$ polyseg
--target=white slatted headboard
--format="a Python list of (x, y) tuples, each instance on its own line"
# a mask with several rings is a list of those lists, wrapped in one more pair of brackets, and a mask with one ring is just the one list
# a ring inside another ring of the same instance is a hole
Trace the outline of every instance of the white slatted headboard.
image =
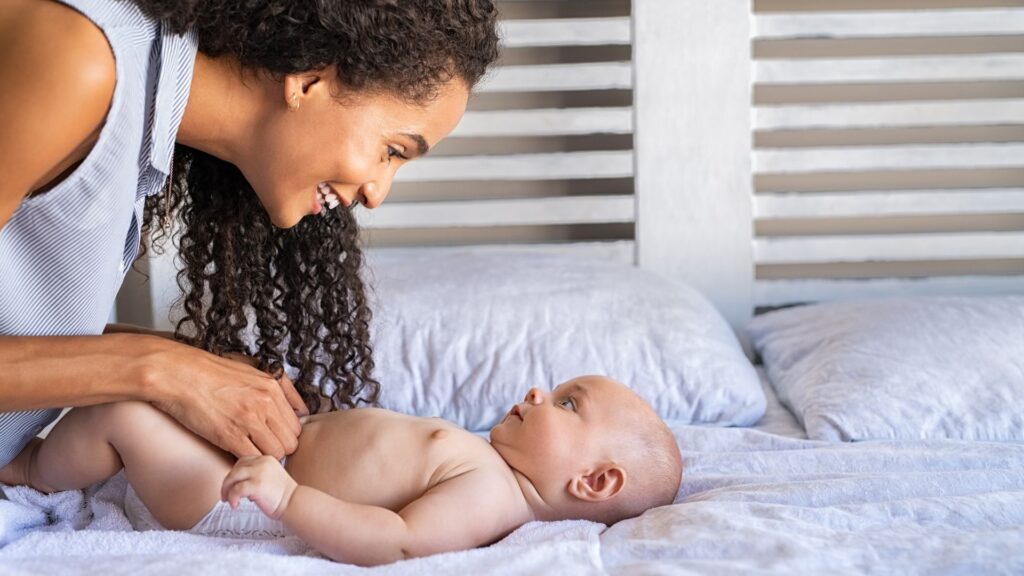
[(751, 6), (747, 1), (635, 0), (636, 62), (638, 245), (643, 266), (646, 243), (674, 239), (649, 266), (700, 286), (738, 327), (754, 310), (810, 301), (898, 294), (965, 294), (1024, 292), (1024, 2), (854, 1), (764, 0)]
[(630, 137), (633, 132), (631, 40), (629, 2), (502, 2), (505, 17), (502, 23), (503, 61), (480, 87), (458, 128), (427, 157), (403, 168), (398, 174), (392, 197), (379, 209), (359, 213), (371, 247), (465, 244), (506, 245), (510, 243), (529, 244), (539, 250), (571, 251), (586, 256), (635, 261), (632, 228), (635, 218), (633, 187), (634, 156)]
[[(1024, 292), (1024, 0), (748, 0), (508, 0), (500, 3), (505, 15), (503, 63), (481, 88), (459, 128), (427, 157), (403, 168), (387, 202), (376, 211), (359, 213), (370, 247), (524, 246), (629, 262), (696, 286), (714, 302), (735, 328), (740, 329), (758, 309), (811, 301), (892, 294), (966, 294)], [(173, 295), (167, 258), (150, 262), (155, 285), (151, 307), (158, 326)]]
[[(755, 88), (820, 90), (813, 102), (785, 102), (785, 96), (755, 100), (753, 129), (764, 138), (754, 148), (755, 214), (759, 232), (753, 248), (759, 274), (755, 286), (755, 305), (774, 306), (793, 302), (895, 294), (969, 294), (1024, 291), (1024, 101), (1024, 1), (1015, 6), (819, 12), (762, 12), (753, 17), (753, 38), (767, 49), (773, 43), (807, 48), (801, 57), (756, 57), (752, 66)], [(1006, 95), (993, 85), (989, 93), (963, 90), (979, 83), (1014, 85)], [(800, 134), (814, 146), (784, 142), (787, 134)], [(860, 93), (843, 94), (841, 87), (856, 87)]]

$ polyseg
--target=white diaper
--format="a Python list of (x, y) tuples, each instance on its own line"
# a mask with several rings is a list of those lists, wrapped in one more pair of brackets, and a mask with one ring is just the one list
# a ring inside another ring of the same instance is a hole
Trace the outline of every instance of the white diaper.
[[(282, 522), (269, 518), (250, 499), (244, 498), (239, 501), (239, 508), (232, 510), (228, 503), (220, 501), (194, 526), (186, 532), (208, 536), (262, 539), (281, 538), (291, 534)], [(125, 499), (125, 513), (135, 530), (162, 530), (166, 529), (157, 521), (129, 484)]]

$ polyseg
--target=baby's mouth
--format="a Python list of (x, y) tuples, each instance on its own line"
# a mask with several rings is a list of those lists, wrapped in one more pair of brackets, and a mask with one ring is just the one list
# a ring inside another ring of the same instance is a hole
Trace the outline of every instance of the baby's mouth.
[(512, 415), (518, 417), (520, 421), (523, 421), (523, 417), (519, 409), (518, 403), (517, 405), (513, 405), (512, 409), (510, 411), (510, 415)]

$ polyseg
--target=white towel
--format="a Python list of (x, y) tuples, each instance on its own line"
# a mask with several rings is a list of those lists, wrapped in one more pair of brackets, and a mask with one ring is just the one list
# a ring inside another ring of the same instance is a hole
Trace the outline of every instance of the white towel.
[[(178, 531), (134, 532), (122, 509), (127, 482), (122, 473), (85, 491), (70, 491), (46, 495), (25, 487), (5, 488), (10, 499), (0, 501), (0, 574), (101, 574), (138, 572), (174, 575), (200, 572), (208, 574), (266, 573), (281, 576), (292, 574), (364, 574), (364, 570), (326, 560), (296, 537), (273, 540), (249, 540), (205, 537)], [(603, 524), (581, 521), (535, 522), (523, 526), (500, 542), (485, 548), (449, 553), (378, 567), (373, 573), (404, 575), (439, 573), (539, 574), (546, 573), (590, 575), (602, 574), (599, 535), (605, 528)]]
[(8, 501), (0, 501), (0, 543), (7, 545), (0, 553), (4, 556), (16, 556), (24, 552), (36, 555), (62, 555), (131, 554), (170, 551), (187, 552), (222, 550), (225, 546), (285, 554), (303, 554), (309, 549), (300, 539), (290, 538), (263, 542), (222, 538), (205, 538), (178, 531), (161, 531), (148, 534), (134, 531), (124, 512), (124, 500), (127, 484), (123, 473), (83, 491), (73, 490), (46, 495), (27, 487), (5, 487)]
[(33, 531), (67, 531), (83, 529), (89, 522), (90, 514), (86, 507), (83, 491), (66, 491), (48, 495), (24, 486), (2, 486), (7, 499), (0, 501), (0, 546), (13, 542)]

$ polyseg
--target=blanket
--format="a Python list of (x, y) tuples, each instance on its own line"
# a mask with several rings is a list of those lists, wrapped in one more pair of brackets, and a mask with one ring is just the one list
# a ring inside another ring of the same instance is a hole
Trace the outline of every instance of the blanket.
[(611, 526), (587, 522), (529, 523), (491, 547), (410, 560), (367, 570), (328, 561), (296, 539), (250, 541), (203, 537), (180, 532), (133, 532), (122, 510), (126, 483), (122, 474), (88, 490), (44, 495), (27, 488), (7, 488), (9, 500), (0, 500), (0, 575), (97, 574), (262, 574), (286, 575), (351, 574), (647, 575), (674, 574), (964, 574), (1024, 575), (1024, 444), (957, 441), (896, 441), (835, 444), (808, 440), (794, 418), (769, 394), (768, 412), (756, 428), (727, 428), (672, 425), (684, 456), (685, 476), (674, 503)]
[(122, 508), (127, 485), (124, 475), (120, 474), (85, 491), (68, 491), (46, 495), (26, 487), (3, 487), (7, 499), (0, 502), (0, 573), (7, 575), (93, 574), (100, 575), (143, 572), (156, 575), (265, 573), (277, 576), (325, 574), (373, 574), (393, 575), (441, 573), (542, 574), (554, 569), (561, 574), (585, 576), (603, 573), (597, 537), (606, 526), (587, 521), (535, 522), (525, 525), (491, 547), (409, 560), (369, 570), (331, 562), (294, 537), (271, 540), (248, 540), (200, 536), (178, 531), (134, 532)]
[(1024, 444), (953, 441), (908, 441), (832, 443), (784, 437), (747, 429), (704, 429), (689, 427), (679, 433), (687, 473), (675, 504), (611, 526), (600, 538), (603, 566), (614, 573), (623, 574), (674, 574), (964, 574), (1024, 574)]

